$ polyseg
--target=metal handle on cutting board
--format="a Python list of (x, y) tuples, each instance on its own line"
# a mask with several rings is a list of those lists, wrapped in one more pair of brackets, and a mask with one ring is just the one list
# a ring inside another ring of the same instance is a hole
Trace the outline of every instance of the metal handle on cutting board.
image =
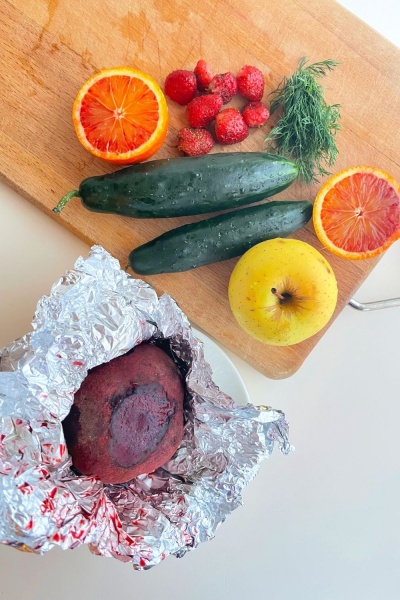
[(354, 299), (351, 299), (348, 304), (352, 307), (360, 311), (368, 311), (395, 307), (400, 305), (400, 297), (395, 298), (371, 302), (361, 303)]

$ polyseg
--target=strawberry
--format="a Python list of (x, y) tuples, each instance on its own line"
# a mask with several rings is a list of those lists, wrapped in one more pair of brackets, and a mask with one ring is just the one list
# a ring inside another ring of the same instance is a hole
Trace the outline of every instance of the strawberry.
[(264, 91), (264, 78), (262, 72), (255, 67), (246, 65), (247, 66), (242, 67), (237, 75), (237, 84), (238, 92), (247, 99), (251, 101), (261, 101)]
[(188, 104), (194, 97), (197, 91), (197, 82), (196, 77), (193, 72), (186, 70), (177, 70), (170, 73), (165, 80), (165, 91), (166, 95), (176, 102), (182, 105)]
[(237, 84), (235, 76), (232, 73), (228, 72), (223, 74), (219, 74), (213, 77), (208, 87), (208, 91), (212, 93), (217, 93), (221, 95), (224, 104), (229, 103), (237, 92)]
[(210, 95), (205, 95), (194, 98), (187, 106), (187, 114), (190, 126), (194, 128), (198, 128), (205, 127), (211, 123), (217, 115), (223, 104), (221, 96), (218, 94), (208, 94)]
[(190, 156), (197, 156), (207, 154), (214, 146), (214, 141), (210, 132), (205, 129), (200, 129), (182, 128), (178, 135), (178, 147), (181, 151)]
[(260, 102), (251, 102), (245, 106), (242, 112), (243, 119), (248, 127), (258, 127), (264, 125), (268, 119), (270, 115), (268, 108)]
[(197, 62), (194, 72), (197, 80), (197, 86), (200, 91), (205, 91), (207, 88), (213, 77), (212, 71), (208, 64), (205, 60), (202, 59)]
[(222, 144), (233, 144), (244, 140), (248, 135), (248, 129), (242, 116), (238, 110), (233, 108), (226, 108), (217, 114), (215, 121), (215, 134), (218, 142)]

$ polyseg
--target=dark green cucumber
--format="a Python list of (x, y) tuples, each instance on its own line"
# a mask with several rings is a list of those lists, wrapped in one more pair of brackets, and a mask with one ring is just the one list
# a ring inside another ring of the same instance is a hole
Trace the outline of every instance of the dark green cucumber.
[(136, 273), (147, 275), (185, 271), (211, 263), (217, 262), (241, 255), (251, 247), (262, 241), (278, 237), (285, 237), (302, 227), (311, 219), (313, 205), (306, 201), (274, 201), (226, 213), (173, 229), (149, 242), (134, 249), (129, 255), (129, 264)]
[(86, 209), (97, 212), (110, 213), (138, 218), (159, 218), (201, 214), (234, 208), (262, 200), (285, 189), (296, 179), (298, 172), (296, 165), (283, 157), (271, 155), (264, 152), (230, 152), (193, 157), (185, 157), (144, 162), (105, 175), (87, 178), (81, 182), (79, 189), (69, 192), (52, 211), (59, 212), (72, 197), (79, 196)]

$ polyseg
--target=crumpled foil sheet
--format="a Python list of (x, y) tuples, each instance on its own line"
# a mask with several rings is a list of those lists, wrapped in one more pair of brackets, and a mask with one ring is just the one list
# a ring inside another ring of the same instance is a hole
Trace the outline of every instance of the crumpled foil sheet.
[[(187, 318), (169, 295), (159, 297), (151, 286), (126, 274), (117, 261), (100, 246), (93, 246), (87, 261), (82, 258), (53, 286), (50, 294), (39, 301), (33, 323), (33, 331), (10, 344), (0, 354), (0, 541), (16, 548), (41, 554), (57, 545), (68, 550), (87, 543), (93, 553), (132, 563), (135, 569), (140, 570), (155, 566), (168, 555), (182, 556), (189, 550), (214, 537), (217, 528), (233, 510), (241, 504), (243, 490), (256, 474), (260, 464), (271, 452), (276, 441), (283, 453), (289, 453), (288, 428), (282, 411), (237, 405), (213, 383), (211, 369), (203, 356), (203, 345), (194, 336)], [(174, 457), (156, 472), (138, 477), (127, 484), (105, 486), (97, 477), (77, 476), (72, 470), (61, 423), (71, 408), (75, 391), (79, 388), (89, 369), (123, 354), (142, 341), (150, 339), (169, 339), (171, 350), (186, 377), (187, 395), (186, 422), (183, 442)]]

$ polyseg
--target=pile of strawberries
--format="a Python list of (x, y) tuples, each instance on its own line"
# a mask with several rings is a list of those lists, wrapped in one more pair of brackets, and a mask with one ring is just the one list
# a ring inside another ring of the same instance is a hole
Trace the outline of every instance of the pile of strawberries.
[[(249, 134), (248, 128), (263, 126), (269, 117), (268, 108), (261, 102), (264, 91), (264, 78), (262, 72), (254, 66), (247, 65), (241, 68), (236, 77), (230, 72), (214, 75), (205, 60), (199, 60), (194, 71), (184, 70), (176, 70), (168, 75), (165, 82), (165, 92), (168, 97), (181, 105), (187, 105), (186, 111), (190, 127), (186, 127), (180, 130), (178, 147), (184, 153), (191, 156), (196, 156), (206, 154), (214, 147), (216, 141), (221, 144), (233, 144), (243, 141)], [(221, 110), (222, 106), (229, 103), (237, 93), (249, 101), (241, 112), (235, 108), (225, 108)], [(210, 130), (213, 123), (215, 140)]]

